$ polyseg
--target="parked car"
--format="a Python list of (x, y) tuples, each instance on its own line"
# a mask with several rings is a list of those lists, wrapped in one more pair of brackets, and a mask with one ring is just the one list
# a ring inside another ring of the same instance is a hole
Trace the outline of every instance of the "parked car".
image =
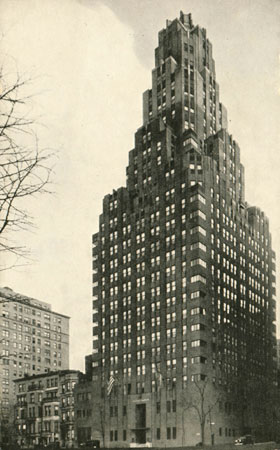
[(99, 448), (100, 446), (100, 441), (98, 440), (88, 440), (88, 441), (80, 443), (79, 446), (80, 447), (84, 447), (89, 448), (87, 447), (94, 448)]
[(89, 447), (94, 448), (98, 448), (100, 447), (100, 443), (99, 440), (90, 440), (86, 442), (86, 446)]
[(244, 435), (246, 436), (239, 437), (239, 438), (235, 440), (235, 445), (245, 445), (254, 444), (254, 440), (252, 435)]

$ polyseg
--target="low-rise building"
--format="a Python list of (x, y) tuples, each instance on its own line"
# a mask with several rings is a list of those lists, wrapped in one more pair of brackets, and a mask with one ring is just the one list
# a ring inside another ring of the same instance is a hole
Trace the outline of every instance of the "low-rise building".
[(105, 415), (104, 390), (102, 390), (99, 381), (98, 383), (99, 378), (94, 375), (92, 368), (92, 355), (85, 356), (85, 369), (86, 373), (79, 378), (79, 382), (76, 384), (74, 392), (75, 416), (75, 434), (78, 446), (88, 443), (90, 441), (94, 441), (95, 444), (104, 447), (105, 431)]
[(52, 372), (25, 377), (15, 380), (16, 392), (15, 424), (16, 436), (16, 440), (19, 445), (32, 445), (41, 444), (46, 445), (52, 443), (57, 442), (63, 447), (72, 447), (75, 440), (74, 420), (75, 416), (74, 409), (74, 388), (81, 374), (78, 370), (63, 370), (62, 371)]
[(85, 376), (84, 375), (76, 386), (74, 395), (75, 399), (75, 434), (78, 445), (85, 444), (90, 441), (95, 441), (95, 444), (99, 446), (104, 446), (105, 428), (105, 409), (104, 399), (101, 394), (100, 385)]

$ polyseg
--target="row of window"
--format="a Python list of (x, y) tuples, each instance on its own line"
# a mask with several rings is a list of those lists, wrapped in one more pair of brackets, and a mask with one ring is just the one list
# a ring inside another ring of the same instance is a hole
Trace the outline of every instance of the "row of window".
[[(5, 322), (5, 326), (22, 331), (22, 330), (31, 332), (31, 328), (21, 324), (22, 323), (13, 322), (12, 324), (11, 320), (7, 320), (9, 317), (9, 311), (4, 311), (2, 316), (6, 318)], [(41, 327), (41, 321), (37, 321), (33, 319), (26, 317), (21, 316), (21, 315), (17, 317), (17, 314), (14, 314), (13, 319), (13, 320), (17, 320), (26, 324), (29, 324), (34, 326)], [(61, 332), (61, 326), (53, 325), (52, 328), (53, 331)], [(48, 322), (43, 324), (42, 328), (48, 329), (49, 330), (51, 329), (51, 325)]]
[[(1, 342), (3, 346), (7, 346), (8, 347), (12, 346), (15, 349), (23, 350), (26, 352), (30, 352), (31, 350), (31, 345), (27, 344), (24, 345), (20, 342), (13, 341), (12, 343), (9, 339), (1, 339)], [(61, 344), (59, 343), (53, 342), (51, 346), (55, 349), (61, 349)], [(32, 351), (34, 352), (41, 353), (41, 348), (37, 347), (38, 348), (32, 347)], [(2, 330), (2, 335), (6, 337), (10, 337), (9, 333), (7, 333), (7, 330)], [(61, 358), (61, 353), (59, 352), (53, 352), (53, 356), (56, 357)], [(38, 345), (42, 345), (41, 339), (37, 339), (37, 343)], [(35, 339), (34, 337), (32, 340), (32, 344), (36, 344)], [(17, 339), (17, 336), (13, 336), (14, 339)], [(16, 356), (16, 352), (13, 352), (14, 356)], [(50, 347), (47, 343), (46, 346)], [(6, 351), (7, 350), (3, 350), (3, 352)], [(27, 341), (30, 342), (30, 340)], [(47, 350), (44, 351), (47, 352)]]
[[(166, 439), (170, 440), (171, 439), (176, 439), (177, 435), (177, 431), (176, 427), (167, 427), (166, 430)], [(118, 430), (110, 430), (110, 441), (118, 441)], [(158, 428), (156, 430), (156, 438), (157, 440), (161, 439), (161, 430), (162, 429)], [(124, 441), (128, 440), (127, 439), (127, 431), (125, 430), (123, 430), (122, 439)]]
[[(191, 292), (189, 297), (191, 301), (198, 298), (202, 298), (206, 295), (203, 291), (197, 290), (192, 292)], [(171, 295), (166, 298), (166, 307), (173, 306), (176, 304), (176, 295)], [(141, 291), (136, 294), (136, 298), (137, 302), (145, 301), (146, 296), (145, 295), (145, 291)], [(110, 311), (118, 310), (119, 304), (119, 300), (115, 300), (110, 302)], [(154, 312), (160, 309), (161, 303), (160, 301), (156, 302), (157, 303), (151, 302), (151, 311)], [(123, 306), (131, 306), (131, 295), (122, 298), (123, 302)], [(160, 295), (160, 288), (158, 285), (156, 288), (152, 288), (151, 293), (153, 298)], [(137, 307), (136, 314), (137, 312), (137, 316), (141, 315), (145, 313), (145, 305)], [(187, 302), (187, 294), (183, 292), (182, 297), (182, 302), (183, 304)], [(95, 321), (95, 315), (98, 311), (98, 309), (94, 307), (93, 312), (93, 321)], [(117, 336), (117, 328), (115, 329), (111, 329), (110, 333), (115, 333)], [(105, 305), (103, 302), (102, 307), (102, 313), (105, 313)]]
[[(52, 317), (54, 323), (62, 324), (61, 323), (61, 318), (47, 313), (42, 313), (40, 310), (36, 309), (36, 310), (32, 308), (23, 306), (13, 302), (13, 309), (18, 312), (27, 314), (31, 314), (34, 316), (42, 317), (46, 320), (50, 321)], [(24, 320), (30, 321), (31, 319), (23, 317), (22, 315), (17, 316), (17, 313), (15, 313), (14, 318), (20, 320), (20, 321)], [(4, 308), (8, 307), (8, 303), (3, 303), (3, 308)], [(8, 317), (9, 315), (9, 311), (5, 311), (5, 316)], [(5, 301), (5, 298), (4, 297), (1, 299)]]
[[(27, 335), (23, 335), (20, 333), (10, 332), (12, 331), (6, 330), (2, 330), (2, 336), (5, 337), (10, 337), (13, 339), (21, 341), (30, 342), (31, 342), (31, 336)], [(61, 341), (61, 335), (53, 334), (52, 335), (48, 332), (44, 332), (43, 335), (43, 336), (48, 338), (51, 339)], [(38, 329), (37, 331), (37, 335), (40, 336), (42, 335), (40, 331)], [(45, 341), (45, 345), (50, 345), (50, 342), (46, 343), (48, 341)], [(3, 326), (8, 326), (6, 325), (5, 325), (3, 322)], [(28, 332), (32, 332), (30, 331), (28, 330)], [(34, 333), (31, 334), (35, 334), (35, 331)]]
[[(191, 268), (197, 265), (199, 265), (204, 268), (207, 266), (206, 261), (201, 258), (190, 259)], [(194, 243), (190, 247), (190, 251), (194, 250), (199, 249), (205, 252), (207, 251), (206, 245), (199, 241)], [(176, 272), (176, 266), (174, 265), (166, 267), (165, 273), (167, 277), (175, 276)], [(140, 287), (145, 285), (145, 276), (140, 277), (139, 274), (136, 280), (136, 287)], [(127, 278), (131, 276), (132, 272), (131, 266), (123, 269), (123, 278)], [(156, 271), (151, 273), (151, 280), (152, 282), (160, 280), (160, 271)], [(145, 272), (145, 262), (136, 264), (136, 272)], [(118, 272), (110, 273), (110, 283), (115, 283), (118, 279)], [(151, 266), (160, 265), (160, 256), (151, 259)], [(131, 290), (131, 281), (127, 281), (125, 284), (124, 291)], [(186, 261), (182, 261), (182, 271), (185, 272), (186, 270)], [(169, 260), (171, 252), (168, 252), (167, 257), (167, 261), (171, 261)], [(182, 252), (185, 256), (186, 249), (187, 248), (183, 247)], [(111, 296), (116, 293), (114, 288), (111, 288), (112, 290)], [(173, 254), (175, 255), (175, 249), (172, 254), (172, 259), (174, 258)], [(211, 254), (214, 259), (214, 249)], [(187, 281), (182, 279), (182, 283), (185, 283)], [(103, 283), (103, 279), (101, 284), (105, 284), (105, 278)], [(223, 260), (227, 263), (226, 259)], [(47, 334), (46, 337), (50, 337)]]
[[(205, 309), (196, 307), (190, 310), (190, 315), (198, 315), (196, 314), (204, 315), (206, 314)], [(167, 313), (166, 318), (166, 323), (168, 324), (176, 321), (176, 311), (171, 313)], [(123, 321), (130, 321), (132, 316), (131, 309), (123, 312)], [(111, 324), (117, 323), (119, 318), (118, 314), (116, 313), (114, 314), (110, 314), (109, 319)], [(137, 328), (144, 330), (145, 328), (145, 320), (137, 321)], [(160, 318), (159, 317), (155, 318), (151, 318), (151, 323), (153, 327), (155, 324), (160, 325)], [(126, 334), (131, 332), (131, 325), (124, 325), (123, 331), (125, 335)], [(154, 312), (158, 306), (158, 311), (160, 308), (160, 302), (157, 303), (152, 303), (152, 312)], [(205, 278), (204, 278), (199, 275), (195, 277), (195, 282), (205, 282)], [(182, 313), (182, 318), (186, 318), (187, 314), (187, 310), (183, 308)], [(106, 326), (106, 319), (104, 316), (102, 319), (102, 326)], [(117, 336), (117, 332), (112, 330), (111, 334)], [(145, 312), (141, 313), (145, 315)], [(116, 328), (112, 329), (116, 330)]]
[[(227, 240), (234, 243), (234, 246), (236, 246), (236, 237), (232, 235), (229, 231), (223, 228), (223, 237)], [(249, 235), (249, 241), (251, 241), (255, 251), (259, 252), (262, 251), (262, 255), (268, 258), (268, 251), (264, 252), (264, 248), (260, 248), (260, 245), (255, 241), (251, 240)], [(236, 223), (231, 220), (223, 213), (223, 223), (228, 225), (232, 227), (234, 232), (236, 230)], [(206, 217), (204, 213), (198, 209), (190, 214), (190, 218), (198, 216), (205, 220)], [(175, 203), (166, 208), (166, 215), (174, 214), (175, 210)], [(145, 241), (145, 232), (136, 236), (136, 242), (139, 243)], [(173, 219), (166, 223), (166, 227), (170, 229), (175, 226), (175, 220)], [(151, 229), (152, 234), (158, 235), (160, 230), (158, 225), (157, 227)], [(199, 194), (194, 195), (191, 199), (196, 198), (203, 202), (204, 197)], [(253, 251), (249, 249), (249, 257), (253, 259), (257, 257)], [(124, 247), (127, 248), (131, 246), (131, 239), (123, 243)], [(245, 252), (245, 246), (240, 242), (240, 250)], [(117, 232), (111, 234), (111, 239), (117, 238)], [(186, 217), (183, 213), (182, 218), (182, 222), (185, 223)], [(212, 217), (211, 222), (211, 227), (214, 228), (214, 221)], [(202, 229), (198, 231), (205, 235), (206, 231)], [(182, 199), (182, 206), (184, 207), (185, 203), (185, 199)], [(245, 231), (240, 230), (240, 231), (244, 238)], [(219, 218), (219, 209), (217, 209), (216, 212)], [(114, 248), (110, 251), (112, 255), (114, 252)], [(212, 212), (214, 212), (213, 205), (212, 203)], [(217, 224), (217, 227), (220, 228), (220, 224)], [(195, 232), (193, 228), (193, 233)]]

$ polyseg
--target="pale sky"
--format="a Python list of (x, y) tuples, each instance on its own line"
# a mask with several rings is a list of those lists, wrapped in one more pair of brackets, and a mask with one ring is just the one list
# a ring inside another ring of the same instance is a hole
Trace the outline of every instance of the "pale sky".
[(125, 184), (125, 170), (128, 160), (128, 153), (134, 144), (134, 133), (142, 124), (142, 92), (151, 87), (151, 71), (154, 66), (154, 49), (157, 44), (157, 32), (165, 26), (165, 21), (179, 16), (180, 10), (192, 14), (194, 23), (206, 28), (208, 37), (212, 43), (221, 100), (228, 110), (229, 130), (241, 147), (241, 159), (245, 167), (246, 201), (264, 210), (269, 217), (274, 249), (280, 259), (280, 183), (279, 179), (280, 159), (279, 145), (280, 139), (280, 2), (276, 0), (40, 0), (0, 0), (0, 54), (3, 65), (32, 77), (34, 81), (29, 90), (37, 94), (32, 101), (32, 115), (38, 118), (37, 134), (42, 147), (50, 147), (58, 149), (54, 180), (55, 195), (37, 198), (27, 205), (38, 228), (32, 233), (17, 234), (17, 240), (31, 247), (35, 261), (32, 265), (0, 273), (0, 286), (10, 286), (14, 291), (51, 303), (53, 310), (70, 315), (71, 353), (70, 368), (84, 369), (84, 355), (91, 353), (91, 235), (98, 230), (98, 220), (104, 195)]

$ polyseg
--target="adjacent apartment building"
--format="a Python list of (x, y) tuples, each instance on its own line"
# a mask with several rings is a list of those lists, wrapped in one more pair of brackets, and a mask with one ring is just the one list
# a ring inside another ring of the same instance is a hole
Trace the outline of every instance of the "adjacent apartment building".
[(144, 444), (160, 447), (192, 445), (200, 441), (208, 443), (228, 443), (241, 433), (252, 433), (261, 438), (269, 438), (273, 405), (273, 391), (276, 381), (275, 272), (275, 254), (272, 249), (268, 218), (259, 208), (246, 203), (244, 184), (245, 176), (238, 144), (228, 132), (226, 109), (221, 102), (211, 44), (204, 29), (193, 24), (190, 14), (181, 13), (180, 17), (166, 23), (166, 27), (159, 33), (159, 42), (155, 52), (155, 66), (152, 72), (152, 87), (143, 94), (143, 124), (135, 133), (135, 146), (129, 153), (126, 186), (115, 190), (104, 198), (99, 230), (93, 237), (93, 376), (99, 380), (104, 401), (105, 445), (111, 447)]
[(9, 288), (0, 288), (0, 384), (1, 394), (0, 398), (1, 404), (1, 440), (6, 441), (5, 433), (9, 435), (9, 420), (13, 420), (13, 407), (15, 399), (14, 379), (56, 370), (69, 369), (69, 317), (52, 311), (50, 304), (16, 293)]
[(39, 445), (45, 445), (56, 443), (63, 447), (70, 448), (74, 445), (75, 439), (75, 433), (74, 390), (75, 386), (79, 379), (81, 372), (74, 370), (62, 370), (28, 376), (14, 381), (16, 390), (15, 421), (15, 429), (14, 433), (18, 444), (22, 446)]

